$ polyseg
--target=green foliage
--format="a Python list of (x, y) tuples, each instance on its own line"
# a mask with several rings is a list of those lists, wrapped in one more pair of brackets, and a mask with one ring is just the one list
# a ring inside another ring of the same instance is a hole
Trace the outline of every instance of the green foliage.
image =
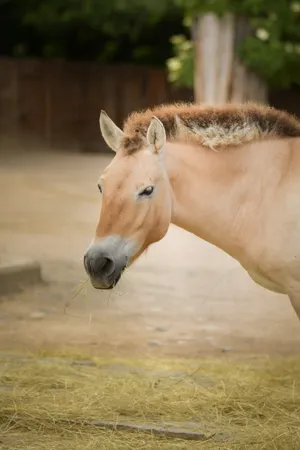
[[(194, 69), (194, 52), (192, 43), (187, 39), (191, 18), (196, 15), (211, 12), (221, 15), (227, 12), (232, 12), (239, 16), (249, 17), (252, 33), (242, 41), (238, 50), (244, 64), (261, 76), (272, 86), (285, 87), (294, 84), (300, 85), (300, 0), (130, 0), (0, 0), (0, 54), (16, 56), (54, 57), (70, 59), (98, 60), (105, 62), (130, 62), (142, 64), (164, 65), (167, 58), (174, 52), (174, 57), (168, 60), (169, 77), (172, 82), (186, 86), (192, 86)], [(185, 26), (181, 21), (185, 15)], [(176, 36), (170, 41), (172, 35)]]
[(92, 30), (97, 30), (114, 37), (122, 35), (129, 32), (134, 40), (144, 27), (144, 26), (155, 25), (167, 14), (173, 1), (169, 0), (160, 1), (156, 0), (149, 2), (146, 0), (115, 0), (111, 1), (103, 0), (42, 0), (31, 0), (26, 4), (32, 6), (26, 10), (24, 17), (24, 23), (32, 25), (43, 31), (58, 29), (67, 24), (88, 24)]
[(54, 57), (72, 59), (99, 60), (105, 62), (130, 62), (146, 64), (164, 65), (166, 58), (173, 52), (169, 37), (178, 32), (186, 33), (182, 23), (182, 8), (172, 0), (108, 0), (0, 0), (0, 53), (19, 56)]
[[(240, 44), (238, 49), (241, 59), (247, 67), (265, 79), (270, 86), (279, 87), (287, 87), (293, 84), (300, 84), (300, 0), (294, 1), (281, 0), (175, 0), (183, 8), (187, 19), (199, 15), (210, 12), (220, 15), (230, 11), (238, 16), (248, 16), (252, 32)], [(169, 79), (175, 83), (187, 86), (192, 86), (192, 78), (188, 75), (188, 71), (193, 75), (194, 68), (191, 60), (193, 53), (193, 47), (190, 41), (183, 39), (179, 44), (173, 41), (174, 57), (168, 64), (169, 74)]]
[(171, 42), (173, 46), (176, 56), (167, 60), (167, 65), (169, 76), (169, 80), (176, 85), (180, 85), (182, 86), (189, 87), (193, 86), (194, 68), (194, 51), (192, 42), (187, 39), (184, 35), (176, 35), (171, 38)]

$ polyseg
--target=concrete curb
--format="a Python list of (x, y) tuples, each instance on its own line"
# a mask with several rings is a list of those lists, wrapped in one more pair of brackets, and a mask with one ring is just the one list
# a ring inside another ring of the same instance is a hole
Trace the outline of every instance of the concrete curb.
[(0, 261), (0, 296), (10, 294), (17, 292), (30, 285), (43, 282), (41, 268), (40, 264), (34, 261), (22, 260), (13, 260), (11, 261)]

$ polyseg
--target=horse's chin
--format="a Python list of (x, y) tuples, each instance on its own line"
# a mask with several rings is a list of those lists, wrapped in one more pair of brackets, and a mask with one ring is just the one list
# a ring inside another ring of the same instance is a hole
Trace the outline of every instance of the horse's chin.
[(122, 275), (121, 273), (113, 282), (111, 285), (104, 285), (97, 281), (98, 280), (92, 279), (91, 278), (91, 283), (94, 289), (101, 290), (111, 290), (117, 285), (121, 278), (121, 274)]
[(101, 286), (94, 283), (92, 283), (93, 288), (97, 290), (112, 290), (114, 287), (114, 285), (113, 285), (106, 287)]

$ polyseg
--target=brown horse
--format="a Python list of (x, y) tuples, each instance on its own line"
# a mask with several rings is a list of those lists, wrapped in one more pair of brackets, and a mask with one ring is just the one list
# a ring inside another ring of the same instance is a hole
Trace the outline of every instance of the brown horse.
[(221, 107), (206, 107), (190, 104), (176, 104), (163, 106), (132, 114), (125, 123), (123, 131), (117, 127), (103, 110), (100, 116), (100, 128), (104, 139), (110, 148), (117, 153), (100, 178), (98, 186), (103, 195), (102, 208), (94, 239), (84, 258), (85, 267), (95, 288), (106, 289), (114, 287), (119, 280), (124, 269), (140, 256), (148, 246), (164, 237), (171, 223), (183, 228), (218, 247), (237, 260), (249, 274), (255, 282), (269, 290), (288, 295), (300, 319), (300, 122), (286, 113), (275, 109), (252, 104), (232, 105)]

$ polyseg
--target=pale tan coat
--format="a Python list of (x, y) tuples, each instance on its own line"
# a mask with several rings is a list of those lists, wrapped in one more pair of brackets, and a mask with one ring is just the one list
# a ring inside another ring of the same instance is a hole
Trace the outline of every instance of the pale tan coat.
[[(166, 142), (166, 128), (157, 117), (153, 117), (142, 140), (144, 145), (137, 144), (132, 152), (126, 141), (128, 134), (122, 132), (103, 111), (100, 120), (102, 135), (110, 147), (118, 153), (100, 178), (103, 200), (102, 211), (92, 246), (103, 242), (112, 236), (119, 236), (131, 243), (127, 250), (130, 265), (150, 244), (159, 241), (166, 233), (171, 222), (218, 247), (239, 261), (255, 282), (270, 290), (288, 295), (300, 319), (300, 141), (296, 122), (291, 119), (292, 132), (285, 131), (277, 136), (276, 131), (257, 133), (252, 128), (252, 138), (244, 144), (229, 139), (227, 143), (218, 138), (222, 135), (222, 130), (210, 131), (215, 146), (208, 141), (201, 144), (194, 139), (186, 138), (186, 132), (179, 134), (180, 117), (176, 117), (177, 131)], [(154, 192), (149, 196), (139, 197), (142, 189), (154, 185)]]

